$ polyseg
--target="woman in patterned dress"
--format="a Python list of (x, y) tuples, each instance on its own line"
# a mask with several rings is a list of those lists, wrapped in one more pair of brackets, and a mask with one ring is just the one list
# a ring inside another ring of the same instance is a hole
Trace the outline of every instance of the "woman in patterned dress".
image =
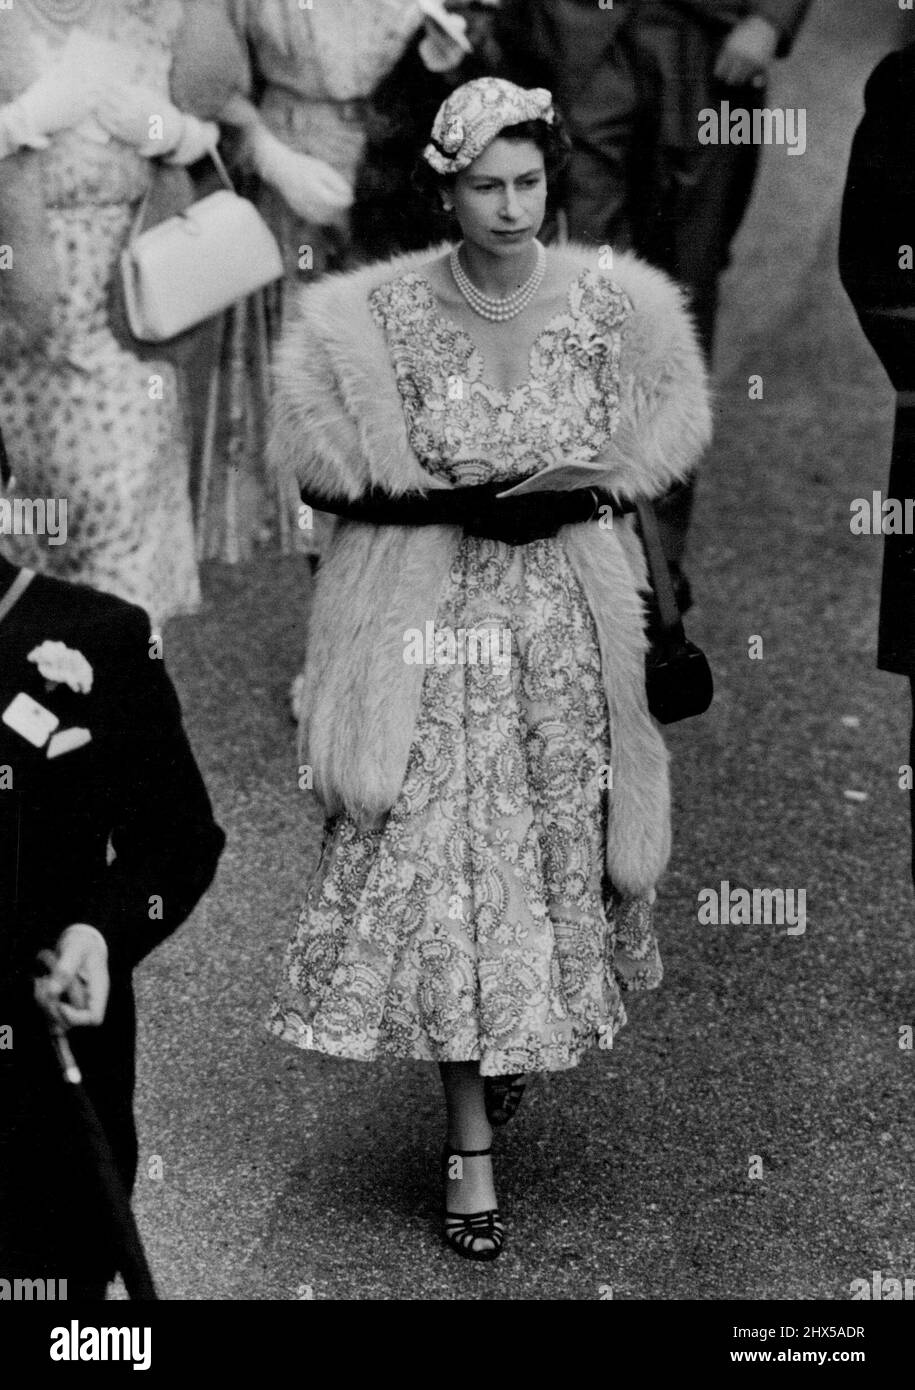
[[(388, 1055), (439, 1062), (448, 1111), (445, 1238), (470, 1259), (494, 1259), (503, 1243), (490, 1157), (491, 1126), (509, 1077), (575, 1066), (591, 1045), (609, 1048), (625, 1020), (624, 991), (654, 988), (662, 978), (650, 909), (669, 848), (669, 793), (664, 745), (647, 711), (644, 683), (644, 559), (622, 510), (637, 495), (655, 495), (694, 464), (709, 435), (704, 365), (679, 293), (664, 276), (630, 256), (618, 256), (611, 276), (585, 247), (544, 249), (536, 239), (561, 144), (549, 93), (486, 77), (458, 88), (439, 111), (425, 156), (464, 237), (452, 253), (401, 257), (307, 291), (280, 355), (273, 436), (276, 459), (297, 472), (306, 502), (320, 502), (346, 519), (319, 576), (310, 621), (303, 732), (312, 780), (328, 816), (321, 860), (302, 910), (269, 1022), (274, 1034), (301, 1047), (361, 1060)], [(512, 483), (573, 461), (546, 490), (516, 499), (497, 496)]]
[(112, 592), (147, 609), (156, 627), (171, 615), (195, 611), (200, 598), (194, 551), (187, 452), (175, 370), (168, 361), (139, 357), (114, 334), (109, 306), (113, 278), (138, 204), (152, 181), (155, 158), (180, 166), (198, 159), (218, 136), (217, 128), (177, 109), (169, 100), (169, 73), (183, 6), (176, 0), (21, 0), (0, 13), (0, 225), (13, 249), (13, 285), (0, 285), (0, 422), (14, 475), (7, 501), (49, 499), (66, 504), (66, 531), (60, 536), (5, 535), (0, 542), (11, 560)]
[[(413, 36), (422, 28), (423, 14), (416, 0), (347, 0), (345, 5), (300, 6), (296, 0), (222, 0), (236, 29), (250, 44), (257, 73), (264, 85), (258, 108), (265, 126), (286, 146), (328, 164), (351, 188), (365, 144), (365, 120), (370, 98), (377, 84), (396, 64)], [(289, 278), (294, 281), (302, 271), (300, 248), (309, 244), (313, 254), (308, 275), (345, 266), (349, 255), (347, 218), (344, 210), (333, 225), (319, 226), (297, 215), (287, 202), (272, 189), (265, 192), (264, 209), (283, 247)], [(444, 61), (457, 62), (463, 55), (459, 48)]]
[[(249, 46), (253, 61), (246, 89), (221, 115), (222, 123), (239, 126), (243, 133), (242, 157), (263, 180), (257, 201), (281, 246), (286, 272), (274, 319), (279, 332), (286, 298), (301, 282), (353, 264), (349, 215), (353, 185), (366, 141), (365, 125), (371, 94), (423, 28), (423, 14), (416, 0), (358, 0), (302, 6), (295, 0), (218, 0), (235, 33)], [(306, 526), (294, 525), (287, 543), (288, 519), (266, 507), (267, 532), (278, 532), (280, 549), (291, 548), (310, 557), (313, 567), (325, 552), (333, 532), (333, 518), (313, 510)], [(233, 560), (252, 552), (245, 516), (225, 520), (221, 487), (215, 489), (213, 515), (203, 517), (207, 553)], [(247, 420), (230, 423), (225, 449), (230, 467), (255, 492), (261, 462), (244, 437), (257, 438), (258, 401), (247, 401)], [(256, 354), (252, 324), (245, 324), (228, 350), (228, 376), (234, 380), (228, 408), (237, 413)], [(429, 23), (421, 45), (424, 61), (440, 70), (464, 57), (462, 49), (450, 43)], [(307, 198), (297, 197), (295, 166), (288, 153), (295, 152), (305, 173), (307, 158), (315, 184)], [(320, 217), (306, 208), (323, 188), (325, 209)], [(248, 97), (262, 84), (256, 113)]]

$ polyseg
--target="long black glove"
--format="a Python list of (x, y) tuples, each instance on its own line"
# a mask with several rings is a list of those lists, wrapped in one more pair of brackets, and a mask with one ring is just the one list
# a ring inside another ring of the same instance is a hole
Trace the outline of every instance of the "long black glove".
[(377, 489), (354, 501), (325, 497), (303, 489), (302, 498), (306, 504), (348, 519), (379, 525), (420, 526), (445, 524), (460, 526), (467, 534), (499, 540), (511, 545), (526, 544), (538, 539), (554, 537), (563, 525), (591, 520), (602, 506), (608, 506), (617, 516), (633, 508), (617, 502), (614, 496), (598, 489), (546, 492), (501, 499), (496, 495), (508, 485), (502, 481), (472, 486), (433, 490), (427, 494), (415, 492), (396, 497)]
[(513, 546), (527, 544), (540, 539), (555, 537), (562, 526), (591, 520), (597, 512), (598, 502), (595, 493), (588, 489), (578, 489), (573, 491), (536, 493), (497, 501), (491, 512), (483, 516), (475, 527), (467, 528), (473, 535), (491, 538)]

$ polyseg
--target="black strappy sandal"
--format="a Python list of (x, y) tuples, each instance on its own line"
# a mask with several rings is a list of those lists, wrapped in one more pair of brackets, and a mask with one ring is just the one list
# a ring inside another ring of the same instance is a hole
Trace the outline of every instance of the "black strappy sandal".
[[(478, 1261), (491, 1261), (498, 1257), (504, 1245), (504, 1229), (498, 1210), (494, 1208), (483, 1212), (469, 1214), (453, 1213), (447, 1210), (446, 1203), (444, 1237), (449, 1247), (465, 1258)], [(455, 1157), (464, 1158), (490, 1156), (492, 1149), (469, 1151), (453, 1149), (446, 1145), (443, 1152), (443, 1175), (447, 1183), (449, 1160)], [(475, 1250), (474, 1241), (478, 1239), (485, 1239), (493, 1244)]]
[(487, 1117), (491, 1125), (499, 1127), (506, 1124), (514, 1115), (520, 1106), (527, 1084), (524, 1078), (525, 1074), (484, 1077), (484, 1100)]

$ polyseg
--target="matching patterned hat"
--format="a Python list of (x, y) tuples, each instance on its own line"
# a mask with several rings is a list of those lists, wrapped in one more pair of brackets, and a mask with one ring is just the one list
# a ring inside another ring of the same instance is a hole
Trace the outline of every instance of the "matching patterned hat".
[(555, 114), (551, 93), (544, 88), (526, 89), (502, 78), (484, 77), (465, 83), (450, 94), (438, 110), (428, 144), (423, 151), (424, 160), (439, 174), (452, 175), (468, 167), (504, 128), (537, 118), (553, 125)]

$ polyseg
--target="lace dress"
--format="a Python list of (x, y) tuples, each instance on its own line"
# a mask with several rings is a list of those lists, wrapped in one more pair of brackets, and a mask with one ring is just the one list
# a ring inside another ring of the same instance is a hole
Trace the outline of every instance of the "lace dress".
[[(489, 629), (499, 633), (487, 660), (470, 659), (428, 665), (403, 789), (382, 828), (362, 833), (346, 813), (327, 823), (320, 864), (304, 902), (268, 1027), (290, 1043), (348, 1058), (369, 1059), (381, 1054), (438, 1061), (479, 1060), (483, 1074), (568, 1069), (594, 1044), (608, 1049), (625, 1019), (623, 991), (657, 987), (662, 971), (647, 901), (622, 898), (607, 881), (603, 867), (607, 807), (602, 770), (610, 761), (610, 735), (596, 630), (585, 598), (558, 538), (517, 546), (464, 536), (434, 622), (436, 630)], [(482, 357), (467, 334), (440, 312), (427, 280), (411, 272), (375, 290), (370, 304), (389, 346), (414, 448), (427, 470), (460, 485), (532, 473), (567, 452), (593, 456), (607, 440), (618, 414), (618, 355), (627, 302), (607, 281), (587, 270), (570, 287), (567, 310), (552, 319), (532, 345), (528, 382), (506, 394), (487, 383)]]
[[(109, 291), (136, 207), (152, 176), (153, 163), (119, 140), (100, 143), (77, 130), (57, 134), (49, 148), (29, 156), (41, 161), (43, 185), (60, 286), (51, 333), (39, 349), (18, 351), (15, 325), (0, 316), (0, 423), (16, 484), (7, 499), (64, 499), (67, 505), (65, 542), (49, 544), (45, 536), (4, 536), (0, 543), (12, 561), (112, 592), (147, 609), (156, 626), (173, 614), (195, 611), (200, 601), (191, 516), (188, 451), (175, 369), (166, 361), (138, 358), (116, 340), (109, 323)], [(170, 0), (130, 0), (117, 4), (107, 0), (96, 8), (90, 30), (125, 47), (125, 81), (167, 92), (172, 45), (182, 17), (181, 5)], [(56, 40), (36, 24), (33, 39), (36, 74), (54, 60)]]

